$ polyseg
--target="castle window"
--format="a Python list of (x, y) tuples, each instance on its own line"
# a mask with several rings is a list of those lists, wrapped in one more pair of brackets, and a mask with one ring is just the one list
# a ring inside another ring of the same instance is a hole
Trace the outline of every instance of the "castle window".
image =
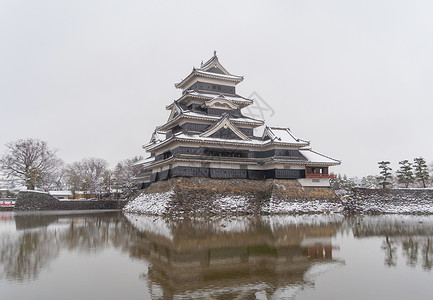
[(163, 153), (163, 159), (166, 159), (172, 156), (172, 155), (171, 151), (167, 151)]

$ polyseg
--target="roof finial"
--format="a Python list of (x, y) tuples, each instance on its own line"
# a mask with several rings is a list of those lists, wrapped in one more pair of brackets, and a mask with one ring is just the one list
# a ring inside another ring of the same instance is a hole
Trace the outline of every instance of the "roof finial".
[(214, 56), (216, 56), (216, 50), (214, 50)]
[(203, 59), (201, 62), (201, 66), (203, 66)]

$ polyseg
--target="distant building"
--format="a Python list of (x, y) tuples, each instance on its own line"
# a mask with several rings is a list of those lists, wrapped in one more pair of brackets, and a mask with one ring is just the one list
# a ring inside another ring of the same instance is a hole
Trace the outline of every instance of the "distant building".
[(0, 188), (0, 198), (7, 198), (9, 190), (4, 188)]
[(270, 178), (298, 180), (303, 186), (329, 186), (329, 179), (335, 176), (329, 172), (329, 167), (339, 165), (340, 161), (312, 150), (309, 141), (295, 137), (289, 128), (265, 126), (262, 136), (254, 136), (253, 129), (264, 125), (264, 121), (243, 115), (242, 109), (254, 103), (252, 99), (245, 98), (236, 94), (236, 85), (243, 81), (243, 77), (231, 74), (222, 66), (215, 52), (212, 58), (198, 68), (194, 68), (189, 75), (174, 86), (182, 90), (182, 96), (166, 107), (170, 112), (166, 123), (156, 128), (149, 143), (143, 147), (151, 156), (135, 165), (140, 169), (137, 179), (140, 188), (145, 188), (153, 182), (176, 177), (237, 178), (254, 179), (266, 179)]

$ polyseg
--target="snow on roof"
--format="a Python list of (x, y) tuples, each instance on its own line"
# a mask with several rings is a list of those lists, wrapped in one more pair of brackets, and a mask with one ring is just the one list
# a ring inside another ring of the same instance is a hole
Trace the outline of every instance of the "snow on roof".
[(176, 83), (174, 87), (183, 89), (188, 82), (191, 82), (192, 79), (197, 76), (206, 77), (215, 79), (219, 79), (229, 81), (235, 82), (236, 84), (242, 81), (243, 81), (243, 76), (233, 75), (229, 75), (211, 72), (206, 71), (199, 69), (193, 68), (192, 72), (185, 78), (178, 83)]
[(340, 160), (334, 159), (330, 157), (312, 150), (313, 149), (300, 149), (301, 154), (308, 160), (308, 162), (318, 163), (335, 164), (340, 164), (341, 162)]
[(72, 192), (68, 190), (62, 190), (60, 191), (49, 191), (49, 194), (53, 196), (72, 196)]
[(309, 145), (309, 141), (303, 140), (295, 137), (291, 132), (289, 128), (269, 127), (265, 127), (264, 137), (266, 134), (275, 142), (287, 143), (294, 144), (298, 144)]
[[(308, 146), (310, 142), (299, 139), (297, 139), (288, 131), (285, 132), (289, 136), (283, 135), (279, 132), (284, 130), (275, 130), (271, 133), (276, 133), (279, 135), (273, 135), (274, 138), (268, 140), (258, 139), (252, 139), (248, 141), (240, 140), (224, 139), (207, 137), (203, 137), (197, 134), (185, 134), (181, 132), (175, 134), (168, 138), (164, 140), (148, 144), (143, 146), (143, 148), (148, 149), (152, 149), (157, 146), (165, 143), (176, 138), (177, 139), (181, 139), (194, 141), (217, 142), (227, 143), (234, 144), (248, 144), (253, 145), (262, 146), (266, 145), (270, 143), (278, 143), (289, 144), (299, 146)], [(265, 131), (270, 128), (268, 126)], [(279, 137), (282, 136), (282, 138)]]
[(154, 141), (163, 141), (166, 137), (166, 136), (165, 132), (161, 131), (155, 130), (153, 134), (152, 133), (151, 142)]
[[(219, 61), (215, 50), (213, 55), (208, 61), (203, 64), (203, 61), (201, 64), (199, 68), (193, 67), (192, 72), (184, 79), (179, 83), (175, 85), (177, 86), (181, 86), (184, 82), (188, 81), (188, 79), (197, 74), (205, 75), (206, 76), (215, 77), (232, 80), (241, 81), (244, 79), (243, 76), (239, 76), (231, 74), (227, 71)], [(221, 70), (223, 74), (214, 72), (209, 72), (209, 71), (212, 67), (216, 67)]]
[(225, 139), (219, 138), (205, 137), (201, 137), (198, 135), (191, 135), (181, 134), (175, 137), (177, 137), (177, 138), (193, 140), (207, 141), (218, 142), (238, 143), (247, 144), (253, 144), (258, 145), (263, 144), (263, 141), (257, 140), (241, 140)]
[(234, 81), (238, 83), (242, 81), (243, 77), (242, 76), (232, 75), (227, 75), (223, 74), (204, 71), (199, 69), (193, 68), (192, 72), (184, 79), (177, 83), (175, 85), (176, 88), (184, 88), (186, 83), (190, 82), (190, 80), (196, 76), (201, 76), (225, 80), (232, 81)]
[[(178, 103), (190, 96), (208, 99), (208, 100), (216, 98), (221, 97), (221, 94), (205, 93), (203, 93), (197, 92), (193, 90), (186, 90), (186, 92), (177, 100), (176, 100), (172, 103), (166, 106), (167, 111), (168, 110), (172, 109), (174, 104)], [(231, 101), (244, 107), (253, 103), (255, 101), (254, 100), (242, 97), (243, 96), (236, 95), (230, 96), (232, 95), (223, 95), (224, 99)]]
[(25, 188), (19, 191), (23, 192), (36, 193), (44, 194), (48, 194), (47, 192), (38, 190), (28, 190)]
[(221, 118), (220, 117), (215, 115), (208, 115), (204, 113), (197, 112), (191, 111), (183, 111), (183, 115), (194, 117), (204, 118), (209, 119), (213, 119), (217, 120)]
[[(210, 115), (203, 113), (192, 111), (186, 110), (182, 110), (180, 114), (176, 115), (176, 116), (165, 123), (157, 127), (157, 133), (152, 135), (151, 142), (158, 140), (165, 140), (165, 134), (164, 130), (167, 129), (166, 126), (172, 124), (177, 120), (178, 120), (184, 116), (194, 118), (200, 118), (200, 119), (216, 121), (221, 118), (221, 116), (215, 115)], [(250, 117), (242, 116), (241, 117), (231, 116), (229, 121), (236, 123), (241, 123), (254, 124), (257, 126), (263, 125), (265, 121), (251, 118)]]
[[(235, 122), (255, 123), (256, 124), (263, 124), (264, 122), (263, 120), (255, 119), (244, 116), (240, 117), (232, 116), (230, 116), (230, 121)], [(196, 112), (188, 111), (184, 111), (183, 114), (188, 116), (197, 117), (203, 117), (218, 120), (222, 117), (220, 116), (208, 115)]]
[(231, 100), (227, 99), (223, 94), (220, 94), (210, 99), (207, 100), (206, 99), (204, 105), (209, 104), (215, 101), (222, 101), (228, 104), (230, 108), (235, 109), (239, 108), (239, 105), (235, 103)]
[(227, 79), (239, 80), (243, 80), (243, 76), (233, 75), (229, 75), (217, 73), (205, 71), (199, 69), (195, 69), (195, 72), (204, 75), (214, 77), (219, 77)]
[(236, 135), (243, 140), (250, 140), (250, 138), (248, 137), (243, 133), (231, 122), (228, 114), (224, 113), (220, 119), (216, 124), (206, 131), (200, 134), (201, 137), (207, 137), (213, 134), (217, 131), (223, 127), (226, 128), (230, 128), (231, 131)]
[(258, 140), (251, 139), (253, 140), (241, 140), (225, 139), (209, 137), (202, 137), (197, 134), (185, 134), (180, 132), (175, 134), (171, 137), (162, 142), (161, 142), (154, 144), (149, 144), (144, 146), (145, 148), (149, 147), (149, 149), (160, 144), (167, 142), (175, 138), (178, 139), (194, 141), (204, 141), (211, 142), (224, 143), (252, 145), (263, 145), (267, 144), (271, 142), (270, 140), (266, 141)]
[[(220, 97), (220, 95), (209, 93), (201, 93), (191, 90), (186, 90), (187, 94), (190, 95), (194, 96), (210, 98), (211, 99)], [(253, 103), (253, 101), (252, 99), (248, 99), (237, 95), (233, 96), (227, 95), (223, 95), (225, 99), (232, 101), (239, 102), (244, 102)]]
[(236, 121), (241, 122), (245, 122), (252, 123), (250, 122), (263, 125), (266, 122), (263, 120), (254, 118), (242, 115), (242, 117), (233, 117), (232, 116), (231, 121), (237, 122)]
[(214, 62), (217, 60), (218, 60), (218, 58), (216, 54), (216, 51), (214, 51), (214, 55), (207, 61), (206, 62), (201, 64), (200, 68), (203, 69), (207, 68), (208, 67)]
[(139, 161), (133, 164), (133, 166), (141, 165), (154, 161), (155, 157), (151, 157), (153, 156), (149, 157), (145, 159)]

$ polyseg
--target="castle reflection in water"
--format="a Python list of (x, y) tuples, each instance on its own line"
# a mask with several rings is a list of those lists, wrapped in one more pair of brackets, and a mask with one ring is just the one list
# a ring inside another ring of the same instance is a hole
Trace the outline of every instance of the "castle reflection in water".
[(162, 220), (127, 214), (127, 218), (144, 237), (131, 250), (131, 256), (148, 260), (153, 264), (147, 275), (152, 289), (156, 289), (164, 297), (178, 296), (188, 298), (202, 298), (206, 295), (216, 297), (222, 296), (230, 298), (258, 294), (273, 294), (284, 293), (308, 283), (307, 273), (314, 265), (335, 264), (332, 254), (333, 247), (331, 239), (341, 224), (342, 217), (335, 217), (332, 222), (321, 222), (320, 216), (306, 217), (277, 217), (217, 219), (207, 221), (186, 219), (175, 222), (166, 222)]
[[(19, 214), (15, 213), (2, 213), (0, 223), (0, 280), (19, 282), (37, 281), (40, 273), (64, 251), (79, 252), (83, 254), (97, 254), (108, 248), (115, 248), (135, 261), (143, 262), (143, 271), (140, 277), (154, 299), (211, 298), (215, 299), (287, 297), (293, 295), (303, 287), (314, 285), (315, 274), (321, 273), (336, 266), (343, 265), (344, 261), (333, 257), (333, 252), (340, 247), (332, 242), (337, 233), (351, 232), (357, 238), (376, 236), (383, 237), (384, 263), (392, 266), (396, 256), (395, 247), (400, 244), (409, 263), (420, 263), (426, 272), (431, 269), (433, 252), (431, 239), (433, 227), (425, 222), (396, 221), (392, 218), (345, 218), (341, 215), (319, 216), (274, 216), (201, 219), (173, 219), (112, 212), (82, 214), (36, 213)], [(418, 251), (422, 257), (417, 259)]]

